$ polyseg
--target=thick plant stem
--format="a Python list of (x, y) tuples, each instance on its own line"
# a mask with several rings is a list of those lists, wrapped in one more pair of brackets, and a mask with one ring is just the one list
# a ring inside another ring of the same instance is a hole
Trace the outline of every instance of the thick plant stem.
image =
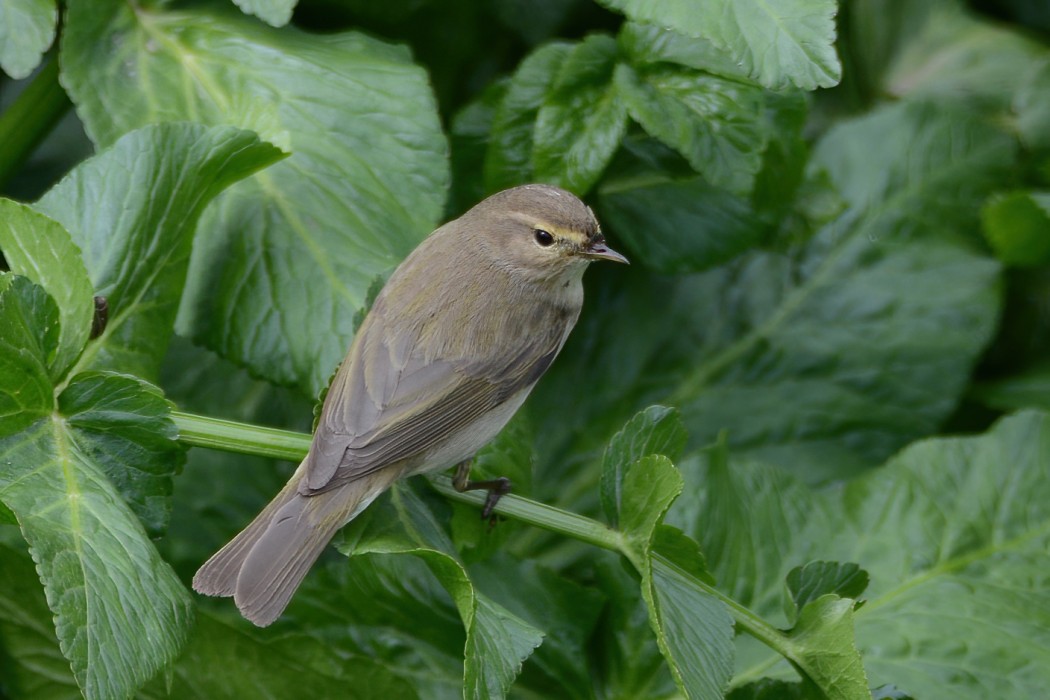
[(171, 416), (179, 431), (179, 441), (188, 445), (204, 447), (225, 451), (293, 461), (300, 461), (307, 453), (311, 440), (310, 436), (302, 433), (241, 423), (220, 419), (173, 411)]
[(18, 170), (26, 159), (50, 132), (72, 104), (58, 80), (59, 70), (57, 58), (52, 58), (31, 81), (10, 107), (0, 115), (0, 186), (4, 185)]
[[(256, 426), (175, 411), (171, 415), (179, 430), (179, 439), (184, 444), (246, 454), (299, 461), (305, 456), (310, 444), (310, 436), (296, 432)], [(495, 509), (495, 513), (571, 538), (626, 555), (630, 547), (620, 532), (592, 519), (509, 493), (502, 497)], [(673, 568), (698, 588), (725, 604), (738, 627), (786, 657), (789, 653), (784, 636), (760, 617), (707, 583), (695, 577), (658, 553), (653, 553), (654, 564)], [(486, 499), (484, 493), (455, 490), (450, 476), (441, 474), (431, 477), (431, 482), (438, 491), (451, 500), (483, 507)]]

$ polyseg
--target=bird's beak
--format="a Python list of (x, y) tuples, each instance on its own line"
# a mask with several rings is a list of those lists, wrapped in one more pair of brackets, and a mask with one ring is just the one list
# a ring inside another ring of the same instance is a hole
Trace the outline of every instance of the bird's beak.
[(628, 259), (623, 255), (613, 250), (606, 245), (604, 239), (600, 237), (595, 240), (583, 251), (583, 255), (588, 258), (608, 260), (625, 264), (629, 264)]

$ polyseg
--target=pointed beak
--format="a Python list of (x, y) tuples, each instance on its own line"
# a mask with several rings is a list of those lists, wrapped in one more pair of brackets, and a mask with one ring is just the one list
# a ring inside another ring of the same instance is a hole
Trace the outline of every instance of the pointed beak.
[(630, 264), (626, 257), (607, 246), (603, 238), (598, 237), (583, 251), (583, 255), (588, 258), (607, 260), (626, 264)]

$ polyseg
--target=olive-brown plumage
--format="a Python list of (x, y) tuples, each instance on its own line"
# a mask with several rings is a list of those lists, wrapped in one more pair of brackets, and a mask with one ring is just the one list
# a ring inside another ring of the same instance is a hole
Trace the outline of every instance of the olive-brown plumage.
[(232, 596), (244, 617), (261, 626), (275, 621), (333, 534), (397, 479), (420, 472), (445, 469), (469, 459), (506, 424), (560, 350), (579, 315), (583, 296), (581, 276), (588, 263), (599, 258), (627, 262), (607, 247), (591, 210), (571, 193), (550, 186), (526, 185), (495, 194), (427, 237), (392, 274), (363, 323), (329, 389), (309, 453), (285, 487), (251, 524), (203, 565), (194, 578), (194, 588), (205, 595)]

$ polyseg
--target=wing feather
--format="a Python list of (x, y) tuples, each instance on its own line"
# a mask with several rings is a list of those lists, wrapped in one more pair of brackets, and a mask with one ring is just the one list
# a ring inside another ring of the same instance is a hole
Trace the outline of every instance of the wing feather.
[(550, 322), (531, 326), (548, 329), (530, 338), (522, 338), (516, 353), (483, 361), (470, 357), (436, 360), (426, 358), (418, 342), (420, 332), (383, 322), (383, 308), (376, 308), (361, 329), (361, 335), (332, 383), (308, 459), (307, 476), (299, 490), (303, 493), (318, 493), (371, 473), (387, 465), (427, 452), (522, 390), (530, 388), (553, 361), (576, 317), (556, 312)]

